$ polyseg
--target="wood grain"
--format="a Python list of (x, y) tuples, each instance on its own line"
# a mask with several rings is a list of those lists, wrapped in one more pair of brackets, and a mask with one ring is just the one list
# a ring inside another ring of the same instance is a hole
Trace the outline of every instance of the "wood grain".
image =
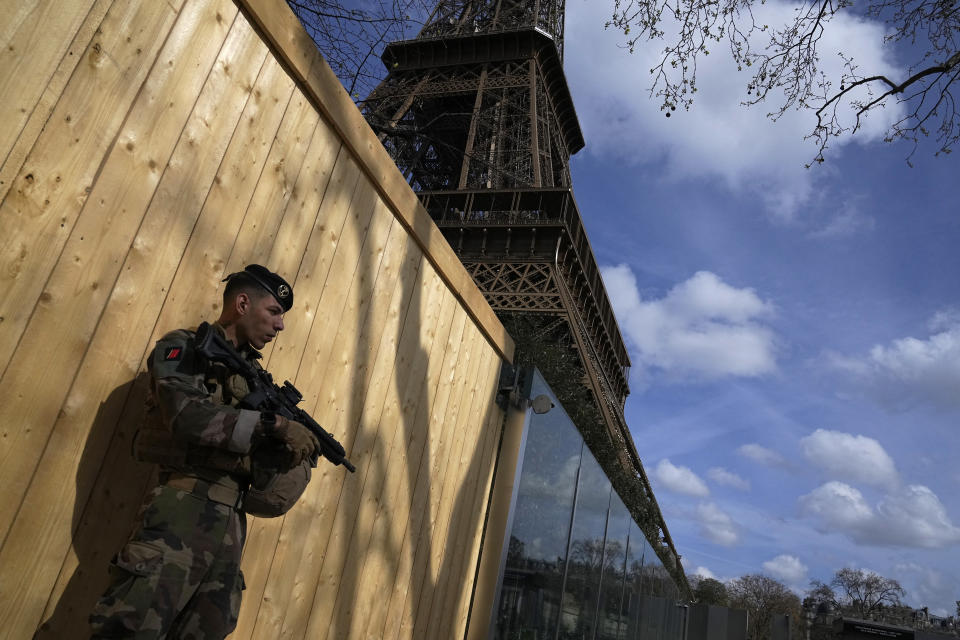
[(358, 582), (358, 603), (354, 605), (348, 623), (340, 625), (343, 630), (350, 629), (348, 634), (341, 633), (336, 637), (368, 637), (374, 629), (381, 629), (386, 613), (385, 606), (375, 606), (395, 583), (403, 547), (413, 521), (411, 511), (417, 480), (421, 473), (427, 444), (430, 438), (429, 421), (443, 374), (442, 364), (457, 305), (453, 294), (447, 290), (438, 308), (437, 321), (424, 324), (434, 335), (428, 359), (428, 369), (423, 381), (425, 398), (417, 407), (415, 415), (407, 417), (410, 427), (397, 431), (389, 449), (395, 458), (390, 460), (385, 481), (386, 492), (380, 502), (372, 529), (373, 541), (363, 554), (366, 559)]
[[(18, 126), (22, 125), (14, 139), (5, 144), (0, 151), (0, 203), (4, 199), (25, 159), (37, 140), (74, 72), (83, 59), (82, 53), (90, 43), (114, 0), (95, 0), (90, 7), (72, 39), (65, 51), (45, 87), (38, 83), (39, 87), (32, 87), (31, 91), (43, 88), (33, 107), (27, 110), (26, 104), (33, 102), (32, 98), (27, 98), (21, 112), (16, 115), (16, 119), (6, 124), (11, 132)], [(21, 60), (11, 64), (0, 59), (0, 73), (13, 72), (16, 66), (25, 62)], [(29, 8), (27, 2), (16, 5), (35, 11), (36, 5)], [(20, 24), (12, 19), (9, 26), (20, 28)], [(18, 50), (15, 57), (30, 58)], [(52, 38), (45, 33), (43, 43)], [(0, 47), (6, 42), (6, 38), (0, 38)], [(10, 100), (10, 106), (14, 104), (15, 100)], [(63, 34), (69, 33), (69, 28)], [(10, 95), (5, 92), (0, 95)]]
[(55, 0), (40, 0), (33, 3), (18, 3), (11, 12), (9, 7), (4, 6), (4, 27), (0, 28), (0, 93), (4, 98), (0, 103), (0, 161), (5, 159), (57, 67), (94, 4), (93, 0), (75, 0), (71, 2), (59, 2)]
[[(175, 18), (182, 22), (183, 15), (176, 14), (180, 3), (119, 3), (112, 6), (83, 55), (46, 127), (14, 179), (0, 207), (0, 226), (4, 231), (0, 253), (0, 382), (5, 377), (5, 372), (38, 300), (41, 307), (54, 295), (44, 287), (97, 180), (108, 149), (116, 155), (115, 139), (135, 98), (142, 106), (143, 96), (138, 93), (164, 41), (155, 34), (169, 31)], [(164, 46), (166, 58), (181, 60), (177, 67), (183, 74), (188, 64), (181, 58), (189, 44), (180, 39)], [(182, 113), (173, 108), (171, 116), (181, 116), (175, 130), (179, 133), (196, 97), (196, 91)], [(161, 170), (177, 137), (161, 129), (158, 134), (170, 136), (162, 142), (168, 149), (156, 172)], [(142, 166), (128, 157), (126, 166)], [(215, 47), (219, 47), (215, 34), (211, 34)], [(216, 48), (207, 60), (212, 64)], [(3, 444), (0, 444), (0, 462), (3, 458)]]
[[(0, 406), (0, 419), (6, 436), (0, 442), (0, 479), (7, 483), (0, 510), (0, 534), (5, 537), (68, 390), (90, 341), (127, 251), (164, 172), (150, 163), (152, 158), (161, 157), (166, 166), (221, 46), (210, 32), (209, 38), (189, 39), (195, 28), (206, 29), (217, 15), (216, 4), (208, 5), (182, 29), (184, 14), (180, 18), (167, 43), (174, 50), (165, 52), (178, 60), (183, 57), (193, 58), (192, 63), (181, 62), (152, 75), (147, 85), (168, 96), (161, 105), (149, 104), (150, 91), (140, 93), (133, 113), (110, 152), (80, 216), (40, 295), (40, 301), (0, 384), (12, 400)], [(169, 194), (180, 192), (184, 185), (170, 181)], [(64, 318), (70, 318), (70, 331), (62, 331)], [(32, 240), (44, 247), (46, 239), (42, 237)], [(45, 380), (42, 388), (34, 384), (37, 379)], [(197, 58), (205, 63), (198, 69)]]

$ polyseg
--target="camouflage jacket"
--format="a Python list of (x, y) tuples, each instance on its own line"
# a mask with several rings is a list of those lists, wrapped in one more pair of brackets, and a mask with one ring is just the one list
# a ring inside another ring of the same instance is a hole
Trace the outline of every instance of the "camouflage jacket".
[[(160, 463), (165, 469), (191, 473), (204, 470), (225, 471), (233, 475), (246, 476), (249, 472), (249, 456), (255, 429), (261, 418), (261, 412), (240, 408), (236, 405), (249, 391), (246, 381), (220, 364), (208, 362), (195, 351), (194, 331), (178, 330), (164, 335), (157, 343), (148, 360), (150, 387), (144, 423), (134, 446), (136, 457), (144, 461)], [(258, 368), (260, 354), (248, 346), (239, 351)], [(214, 323), (213, 328), (223, 333), (220, 325)]]

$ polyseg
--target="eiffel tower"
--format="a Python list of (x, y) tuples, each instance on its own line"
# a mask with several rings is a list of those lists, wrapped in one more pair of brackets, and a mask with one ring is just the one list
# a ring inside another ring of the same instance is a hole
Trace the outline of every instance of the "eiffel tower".
[(388, 44), (382, 56), (389, 73), (361, 105), (364, 115), (518, 345), (519, 352), (539, 367), (621, 494), (633, 494), (631, 511), (644, 510), (647, 537), (674, 561), (678, 559), (624, 418), (630, 362), (571, 188), (569, 157), (584, 147), (584, 140), (563, 69), (564, 0), (440, 0), (416, 38)]

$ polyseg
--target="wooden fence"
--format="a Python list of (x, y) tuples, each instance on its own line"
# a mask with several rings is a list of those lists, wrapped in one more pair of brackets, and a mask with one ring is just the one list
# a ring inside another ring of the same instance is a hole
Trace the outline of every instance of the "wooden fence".
[(104, 587), (108, 561), (124, 541), (142, 496), (153, 481), (151, 467), (131, 461), (128, 445), (143, 411), (145, 356), (165, 331), (216, 317), (222, 277), (253, 261), (268, 265), (294, 284), (297, 304), (286, 317), (287, 328), (265, 352), (266, 367), (305, 391), (303, 406), (343, 442), (358, 473), (322, 463), (302, 501), (283, 519), (251, 519), (244, 561), (247, 588), (236, 638), (453, 638), (463, 635), (502, 420), (494, 399), (501, 360), (512, 358), (513, 344), (283, 0), (7, 0), (0, 26), (0, 528), (0, 636), (86, 637), (86, 613)]

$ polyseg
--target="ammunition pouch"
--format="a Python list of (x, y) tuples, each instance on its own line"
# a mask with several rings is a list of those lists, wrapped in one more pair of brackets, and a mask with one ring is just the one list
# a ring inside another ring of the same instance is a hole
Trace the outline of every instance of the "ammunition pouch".
[(244, 493), (242, 489), (233, 482), (212, 482), (205, 479), (184, 474), (166, 473), (160, 476), (160, 483), (171, 488), (187, 492), (195, 496), (225, 505), (236, 510), (241, 510)]

